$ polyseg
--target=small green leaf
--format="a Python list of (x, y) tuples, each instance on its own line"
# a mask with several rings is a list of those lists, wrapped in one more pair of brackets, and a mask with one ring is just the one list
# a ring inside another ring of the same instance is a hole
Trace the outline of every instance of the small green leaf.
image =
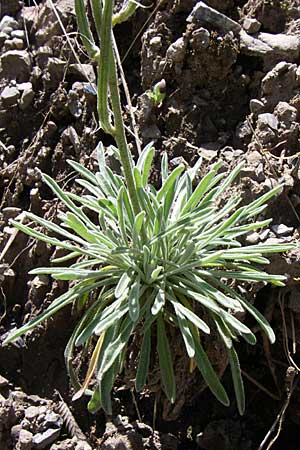
[(152, 307), (151, 310), (152, 315), (155, 316), (160, 312), (163, 307), (165, 303), (165, 290), (161, 288), (159, 288)]
[(132, 278), (128, 272), (124, 272), (119, 281), (116, 287), (115, 292), (115, 296), (117, 299), (121, 297), (126, 289), (127, 289), (129, 285), (132, 281)]
[(137, 279), (132, 285), (129, 291), (128, 297), (129, 313), (130, 317), (133, 322), (137, 322), (139, 318), (140, 308), (139, 299), (140, 301), (140, 280), (138, 276)]

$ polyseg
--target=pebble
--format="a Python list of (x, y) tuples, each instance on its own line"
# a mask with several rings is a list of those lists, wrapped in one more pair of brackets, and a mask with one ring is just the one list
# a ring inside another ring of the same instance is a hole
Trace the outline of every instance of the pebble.
[(257, 99), (251, 99), (249, 104), (251, 113), (255, 114), (259, 114), (262, 110), (264, 107), (264, 106), (263, 102)]
[(29, 420), (32, 420), (36, 418), (39, 414), (39, 407), (35, 406), (29, 406), (25, 411), (25, 418)]
[(265, 229), (267, 230), (264, 230), (259, 233), (260, 237), (261, 242), (262, 241), (265, 241), (270, 235), (271, 234), (269, 229)]
[(21, 428), (19, 436), (18, 445), (19, 450), (31, 450), (32, 448), (32, 442), (33, 434), (29, 431), (22, 429)]
[(6, 387), (9, 383), (7, 379), (0, 375), (0, 388)]
[(261, 237), (259, 233), (255, 232), (254, 232), (250, 234), (245, 238), (247, 239), (245, 239), (248, 244), (252, 244), (252, 245), (256, 244), (260, 241)]
[(15, 38), (12, 39), (12, 44), (14, 49), (15, 48), (21, 50), (24, 48), (24, 44), (23, 40), (15, 37)]
[(34, 435), (33, 440), (34, 447), (38, 450), (44, 449), (45, 448), (51, 444), (59, 437), (60, 433), (60, 429), (49, 429), (42, 433), (38, 433)]
[(10, 434), (11, 434), (11, 436), (12, 440), (16, 442), (17, 441), (18, 441), (20, 433), (22, 429), (22, 425), (21, 424), (17, 424), (17, 425), (12, 426)]
[(269, 113), (258, 114), (258, 122), (262, 123), (268, 126), (273, 130), (277, 130), (278, 128), (278, 121), (277, 117), (273, 114)]
[(61, 428), (63, 424), (63, 420), (61, 416), (52, 411), (48, 411), (45, 416), (44, 419), (44, 423), (47, 429), (48, 428)]
[(22, 30), (13, 30), (11, 33), (11, 37), (14, 38), (16, 38), (24, 40), (25, 38), (25, 32)]
[(261, 24), (257, 19), (248, 17), (244, 19), (243, 24), (243, 29), (249, 33), (249, 34), (253, 34), (259, 31)]
[(6, 86), (1, 93), (0, 97), (3, 104), (3, 105), (7, 107), (16, 105), (20, 94), (19, 90), (15, 87), (12, 87)]
[(196, 45), (198, 48), (205, 49), (209, 46), (210, 40), (210, 32), (206, 29), (202, 27), (200, 27), (192, 32), (192, 39), (191, 39), (193, 47), (194, 47), (193, 41), (194, 42), (196, 42)]
[(95, 73), (94, 68), (91, 64), (70, 64), (68, 71), (70, 74), (75, 76), (77, 81), (87, 81), (94, 82), (96, 81), (96, 77)]
[(2, 68), (2, 77), (6, 78), (10, 80), (16, 80), (20, 82), (28, 81), (31, 71), (31, 59), (29, 53), (25, 50), (11, 50), (3, 53), (0, 59)]
[(160, 49), (162, 45), (162, 40), (161, 36), (156, 36), (152, 38), (149, 43), (152, 48)]
[(178, 39), (169, 46), (166, 53), (167, 60), (171, 62), (172, 63), (179, 63), (183, 61), (185, 57), (186, 51), (186, 45), (184, 41), (183, 37), (181, 37)]
[(3, 16), (0, 22), (0, 31), (3, 31), (3, 29), (9, 27), (13, 30), (17, 29), (19, 26), (18, 22), (12, 17), (11, 17), (7, 15)]
[(289, 227), (284, 224), (278, 224), (276, 225), (272, 225), (271, 228), (277, 236), (287, 236), (293, 233), (293, 227)]
[[(35, 93), (32, 88), (32, 86), (23, 91), (23, 93), (19, 102), (19, 107), (21, 110), (25, 110), (32, 102), (34, 98), (35, 94)], [(31, 84), (30, 82), (29, 84)]]

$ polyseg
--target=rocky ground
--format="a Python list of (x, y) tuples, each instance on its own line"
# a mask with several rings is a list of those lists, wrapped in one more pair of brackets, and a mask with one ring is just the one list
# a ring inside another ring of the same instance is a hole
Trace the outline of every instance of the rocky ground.
[[(191, 166), (199, 153), (203, 158), (203, 173), (218, 159), (223, 159), (223, 170), (228, 171), (241, 160), (246, 161), (238, 187), (247, 202), (281, 182), (285, 184), (282, 194), (268, 207), (267, 216), (274, 218), (269, 230), (248, 235), (246, 242), (293, 242), (299, 238), (300, 212), (300, 0), (208, 0), (204, 3), (193, 0), (143, 0), (146, 9), (140, 9), (131, 21), (115, 30), (136, 118), (136, 125), (143, 144), (155, 140), (157, 165), (163, 151), (167, 151), (173, 167), (183, 161)], [(298, 448), (300, 418), (298, 358), (300, 319), (300, 255), (296, 249), (287, 255), (272, 258), (268, 271), (288, 274), (287, 286), (281, 290), (263, 286), (245, 286), (245, 293), (270, 320), (277, 336), (277, 343), (271, 348), (258, 331), (259, 344), (255, 348), (239, 347), (247, 397), (246, 415), (238, 417), (235, 402), (227, 409), (218, 404), (203, 387), (200, 376), (186, 372), (180, 353), (174, 346), (179, 401), (171, 408), (158, 393), (134, 397), (130, 390), (130, 372), (119, 380), (114, 395), (116, 416), (111, 422), (101, 413), (94, 416), (87, 414), (85, 401), (71, 402), (72, 393), (64, 366), (63, 350), (76, 319), (76, 311), (66, 310), (8, 347), (0, 348), (0, 449), (104, 449), (265, 450), (280, 429), (279, 437), (271, 448), (290, 450)], [(73, 188), (73, 173), (66, 163), (66, 159), (74, 159), (93, 169), (95, 165), (95, 145), (101, 139), (106, 146), (112, 141), (98, 129), (96, 113), (95, 69), (86, 56), (78, 38), (72, 0), (56, 0), (54, 9), (50, 0), (22, 3), (17, 0), (2, 0), (0, 10), (0, 344), (11, 329), (32, 318), (68, 287), (66, 283), (54, 281), (45, 276), (30, 277), (27, 272), (34, 267), (47, 265), (54, 250), (42, 243), (37, 243), (11, 228), (8, 219), (18, 217), (24, 209), (54, 220), (60, 205), (41, 182), (39, 170), (51, 175), (64, 187)], [(156, 105), (147, 95), (154, 85), (164, 79), (166, 83), (166, 98)], [(215, 341), (206, 344), (215, 357), (215, 365), (223, 373), (227, 362)], [(229, 373), (225, 372), (223, 379), (228, 391), (232, 391)], [(124, 98), (125, 120), (130, 127), (130, 111)], [(77, 364), (84, 368), (87, 361), (79, 356)], [(129, 134), (132, 151), (136, 152), (135, 141)], [(154, 166), (152, 177), (154, 183), (159, 182)], [(265, 444), (260, 445), (270, 429), (271, 433)]]

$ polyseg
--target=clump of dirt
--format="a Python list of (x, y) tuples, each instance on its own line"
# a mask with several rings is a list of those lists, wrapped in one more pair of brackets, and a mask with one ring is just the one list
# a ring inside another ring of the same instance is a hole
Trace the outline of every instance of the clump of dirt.
[[(280, 183), (284, 185), (283, 191), (269, 206), (263, 215), (274, 219), (269, 229), (246, 236), (246, 243), (294, 242), (299, 239), (300, 206), (299, 135), (300, 83), (300, 14), (298, 1), (230, 0), (226, 1), (164, 0), (153, 5), (149, 0), (128, 23), (117, 27), (116, 34), (136, 113), (137, 124), (143, 145), (154, 139), (157, 151), (155, 164), (159, 164), (163, 152), (167, 152), (173, 168), (181, 162), (191, 166), (199, 155), (203, 157), (202, 175), (214, 161), (222, 159), (224, 171), (229, 171), (240, 161), (246, 162), (237, 187), (246, 203)], [(1, 197), (0, 242), (0, 343), (12, 328), (19, 326), (42, 311), (59, 295), (68, 289), (67, 283), (54, 281), (46, 276), (29, 277), (28, 270), (38, 266), (48, 266), (54, 250), (42, 242), (37, 243), (11, 228), (9, 218), (22, 219), (23, 208), (54, 221), (62, 207), (42, 183), (40, 171), (50, 174), (65, 188), (74, 189), (73, 175), (65, 160), (74, 159), (92, 169), (95, 165), (95, 147), (100, 138), (106, 146), (112, 140), (98, 130), (96, 111), (96, 84), (95, 68), (84, 53), (77, 35), (73, 0), (56, 0), (56, 13), (48, 1), (25, 5), (13, 0), (3, 0), (0, 11), (0, 193)], [(255, 348), (239, 345), (247, 398), (247, 409), (244, 418), (237, 417), (235, 401), (228, 410), (220, 405), (204, 387), (200, 375), (190, 370), (174, 335), (174, 357), (179, 395), (176, 404), (172, 406), (163, 400), (157, 380), (133, 402), (130, 393), (133, 367), (129, 364), (114, 393), (114, 408), (122, 417), (106, 426), (103, 414), (88, 418), (83, 406), (75, 404), (74, 412), (94, 449), (176, 449), (251, 450), (259, 446), (284, 405), (288, 406), (283, 419), (284, 426), (274, 448), (296, 449), (300, 413), (296, 374), (298, 337), (300, 256), (297, 248), (287, 255), (273, 256), (267, 271), (288, 274), (287, 286), (281, 290), (263, 286), (240, 286), (240, 291), (268, 317), (277, 334), (277, 343), (271, 348), (262, 336)], [(29, 440), (37, 433), (44, 434), (48, 429), (17, 428), (26, 416), (26, 410), (32, 407), (54, 410), (54, 389), (59, 390), (70, 405), (71, 397), (64, 365), (63, 350), (77, 317), (77, 311), (70, 308), (8, 347), (0, 347), (0, 372), (30, 395), (7, 384), (1, 400), (0, 444), (6, 448), (21, 448), (20, 439)], [(205, 345), (230, 395), (234, 399), (224, 348), (212, 339)], [(44, 447), (52, 450), (82, 448), (76, 440), (66, 433), (58, 435)], [(148, 94), (155, 84), (163, 79), (166, 84), (166, 97), (157, 105)], [(155, 165), (152, 175), (154, 182), (159, 183)], [(49, 400), (31, 400), (37, 396), (53, 398)], [(134, 150), (134, 140), (129, 135), (130, 144)], [(254, 327), (250, 319), (246, 317), (247, 324)], [(157, 432), (152, 433), (155, 419)], [(58, 15), (66, 33), (61, 30)], [(125, 119), (130, 124), (126, 110)]]

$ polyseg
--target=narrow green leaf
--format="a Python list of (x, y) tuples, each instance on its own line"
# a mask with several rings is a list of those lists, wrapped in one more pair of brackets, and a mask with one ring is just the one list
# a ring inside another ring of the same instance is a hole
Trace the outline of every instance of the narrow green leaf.
[(132, 278), (128, 272), (124, 272), (119, 281), (116, 287), (115, 292), (115, 296), (117, 299), (121, 297), (131, 282), (132, 280)]
[(141, 348), (138, 366), (136, 376), (135, 384), (137, 392), (141, 391), (146, 383), (149, 369), (150, 362), (151, 346), (151, 328), (145, 331)]
[(161, 201), (163, 197), (167, 194), (168, 190), (173, 186), (173, 184), (180, 174), (184, 171), (185, 167), (183, 164), (181, 164), (175, 168), (164, 182), (162, 185), (161, 189), (157, 192), (157, 201)]
[(245, 397), (243, 381), (242, 379), (240, 366), (237, 354), (233, 347), (232, 348), (228, 350), (228, 353), (231, 370), (234, 387), (237, 404), (240, 415), (243, 415), (245, 410)]
[(156, 296), (154, 300), (153, 307), (152, 305), (151, 312), (154, 317), (155, 316), (159, 313), (165, 304), (165, 290), (161, 288), (159, 288), (159, 289)]
[(157, 349), (159, 360), (159, 364), (160, 368), (163, 387), (167, 397), (171, 403), (175, 403), (176, 393), (176, 385), (171, 355), (171, 351), (166, 333), (165, 326), (162, 314), (159, 314), (157, 321)]
[(140, 280), (138, 276), (136, 280), (134, 283), (133, 283), (129, 291), (128, 298), (129, 313), (131, 320), (135, 323), (139, 319), (140, 309), (140, 302), (139, 304), (140, 296)]
[(204, 380), (208, 386), (211, 391), (220, 402), (226, 406), (229, 406), (230, 402), (225, 390), (219, 380), (202, 346), (195, 330), (191, 330), (194, 338), (195, 350), (195, 360), (198, 367), (202, 375)]

